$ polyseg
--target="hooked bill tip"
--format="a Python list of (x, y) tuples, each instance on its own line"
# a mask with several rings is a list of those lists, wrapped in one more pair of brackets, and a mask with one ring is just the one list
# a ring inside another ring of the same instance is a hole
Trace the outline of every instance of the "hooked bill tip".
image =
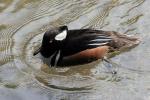
[(33, 56), (37, 55), (40, 51), (41, 48), (40, 48), (36, 50), (35, 50), (33, 54)]

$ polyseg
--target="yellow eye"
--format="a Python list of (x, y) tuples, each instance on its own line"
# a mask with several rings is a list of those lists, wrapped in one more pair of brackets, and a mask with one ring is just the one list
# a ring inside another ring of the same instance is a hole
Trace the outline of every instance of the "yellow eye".
[(49, 43), (52, 43), (54, 41), (50, 40)]

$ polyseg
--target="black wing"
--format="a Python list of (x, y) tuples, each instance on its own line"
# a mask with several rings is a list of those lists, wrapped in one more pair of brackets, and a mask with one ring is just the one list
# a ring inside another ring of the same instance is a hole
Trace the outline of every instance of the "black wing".
[(97, 47), (107, 45), (111, 40), (112, 42), (112, 38), (110, 37), (106, 34), (105, 33), (104, 31), (97, 30), (83, 29), (81, 30), (72, 30), (68, 31), (68, 34), (65, 45), (63, 47), (63, 52), (64, 56), (68, 56), (82, 51), (88, 49), (96, 48)]

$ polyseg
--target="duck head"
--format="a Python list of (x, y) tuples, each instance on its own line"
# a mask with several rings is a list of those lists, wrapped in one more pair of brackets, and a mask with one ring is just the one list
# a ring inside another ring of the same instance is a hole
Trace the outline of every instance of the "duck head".
[(56, 51), (60, 50), (63, 44), (63, 43), (65, 40), (67, 36), (68, 28), (67, 26), (61, 26), (50, 30), (46, 32), (45, 33), (43, 37), (42, 43), (41, 47), (37, 50), (35, 51), (33, 55), (35, 55), (39, 53), (41, 53), (42, 56), (46, 58), (47, 58), (53, 55)]

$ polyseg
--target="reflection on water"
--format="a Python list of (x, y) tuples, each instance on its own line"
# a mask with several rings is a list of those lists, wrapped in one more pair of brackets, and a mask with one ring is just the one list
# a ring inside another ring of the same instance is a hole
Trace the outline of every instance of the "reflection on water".
[[(150, 23), (149, 0), (68, 0), (1, 0), (0, 3), (0, 98), (3, 100), (28, 100), (32, 99), (41, 100), (41, 99), (46, 100), (101, 100), (99, 99), (106, 100), (150, 100), (150, 78), (149, 61), (150, 55), (149, 46), (150, 34), (149, 36), (150, 28)], [(112, 58), (113, 62), (115, 62), (119, 65), (118, 72), (117, 76), (113, 76), (107, 72), (103, 64), (98, 61), (85, 65), (78, 66), (67, 68), (50, 68), (41, 61), (38, 56), (34, 57), (32, 55), (34, 50), (40, 45), (42, 37), (45, 31), (52, 27), (64, 24), (69, 26), (69, 29), (80, 28), (85, 28), (89, 27), (106, 30), (115, 31), (126, 34), (131, 35), (136, 35), (141, 38), (142, 42), (139, 46), (133, 49), (128, 52), (123, 53)]]

